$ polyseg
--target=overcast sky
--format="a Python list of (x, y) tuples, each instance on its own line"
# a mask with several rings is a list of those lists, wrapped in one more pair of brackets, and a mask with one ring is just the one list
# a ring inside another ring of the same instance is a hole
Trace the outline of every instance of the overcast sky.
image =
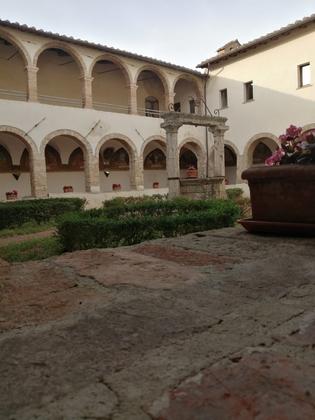
[(216, 54), (218, 48), (233, 39), (238, 38), (242, 44), (315, 12), (315, 0), (179, 0), (63, 0), (0, 0), (0, 15), (1, 19), (22, 23), (42, 29), (111, 46), (193, 68), (201, 61)]

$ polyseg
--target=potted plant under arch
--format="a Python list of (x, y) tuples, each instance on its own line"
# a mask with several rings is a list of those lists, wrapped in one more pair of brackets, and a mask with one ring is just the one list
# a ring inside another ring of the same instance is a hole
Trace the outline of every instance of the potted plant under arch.
[(302, 128), (291, 125), (284, 134), (279, 137), (279, 146), (272, 156), (266, 160), (266, 166), (248, 168), (242, 174), (242, 178), (248, 181), (251, 196), (252, 208), (252, 219), (240, 220), (241, 224), (250, 232), (257, 232), (314, 235), (315, 231), (315, 130), (303, 133)]

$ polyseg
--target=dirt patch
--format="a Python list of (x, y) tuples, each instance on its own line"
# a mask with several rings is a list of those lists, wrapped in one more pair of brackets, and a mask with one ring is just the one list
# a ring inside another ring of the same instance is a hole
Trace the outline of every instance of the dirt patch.
[[(52, 320), (57, 320), (63, 317), (68, 313), (82, 310), (82, 305), (91, 301), (95, 301), (97, 297), (97, 293), (91, 289), (79, 285), (75, 278), (49, 263), (33, 262), (25, 264), (0, 265), (0, 273), (1, 277), (0, 290), (0, 332), (3, 331), (28, 325), (39, 324)], [(5, 270), (5, 276), (3, 276), (3, 270)]]
[(314, 419), (314, 412), (315, 398), (313, 391), (315, 384), (315, 368), (306, 368), (301, 364), (296, 364), (291, 360), (287, 358), (264, 353), (260, 353), (235, 360), (227, 366), (210, 368), (187, 380), (180, 386), (166, 394), (162, 399), (157, 401), (150, 410), (153, 419), (168, 420), (218, 419), (222, 420), (235, 419), (241, 419), (248, 420), (256, 418), (267, 419)]
[(154, 257), (160, 259), (174, 262), (181, 265), (188, 266), (206, 266), (210, 265), (221, 266), (239, 261), (238, 259), (230, 257), (216, 255), (210, 255), (209, 253), (189, 250), (186, 250), (182, 248), (171, 246), (162, 245), (144, 244), (146, 245), (141, 245), (135, 248), (134, 251), (140, 254)]

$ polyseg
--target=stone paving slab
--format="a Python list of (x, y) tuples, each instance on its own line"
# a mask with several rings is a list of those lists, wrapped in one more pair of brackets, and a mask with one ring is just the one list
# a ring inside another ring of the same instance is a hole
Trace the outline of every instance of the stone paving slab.
[(10, 264), (0, 261), (0, 420), (60, 419), (164, 420), (208, 419), (315, 420), (315, 358), (315, 280), (314, 271), (315, 239), (257, 237), (237, 228), (188, 235), (184, 237), (151, 241), (140, 245), (112, 250), (91, 250), (68, 254), (38, 262)]

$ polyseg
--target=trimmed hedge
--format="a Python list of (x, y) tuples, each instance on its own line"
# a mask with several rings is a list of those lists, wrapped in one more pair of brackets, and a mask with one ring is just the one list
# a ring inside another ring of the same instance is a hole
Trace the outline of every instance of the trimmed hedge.
[(87, 211), (84, 213), (86, 217), (104, 217), (120, 219), (128, 217), (136, 217), (153, 216), (158, 217), (179, 214), (187, 214), (187, 213), (204, 211), (212, 209), (223, 210), (226, 208), (226, 200), (193, 200), (180, 197), (172, 200), (156, 200), (148, 199), (137, 202), (124, 204), (123, 202), (116, 199), (112, 200), (111, 204), (102, 209), (94, 209)]
[(79, 211), (83, 209), (85, 202), (86, 201), (78, 198), (57, 198), (55, 199), (44, 199), (24, 200), (5, 203), (0, 203), (0, 229), (1, 229), (19, 226), (27, 222), (34, 221), (40, 224), (56, 218), (61, 215), (68, 212)]
[(144, 241), (164, 237), (172, 237), (205, 230), (233, 226), (239, 214), (239, 206), (228, 200), (199, 201), (191, 200), (176, 200), (158, 203), (156, 209), (151, 203), (132, 205), (128, 205), (126, 211), (118, 206), (113, 213), (106, 210), (100, 211), (90, 211), (66, 215), (59, 222), (57, 227), (61, 242), (66, 251), (71, 251), (82, 249), (101, 248), (131, 245)]

